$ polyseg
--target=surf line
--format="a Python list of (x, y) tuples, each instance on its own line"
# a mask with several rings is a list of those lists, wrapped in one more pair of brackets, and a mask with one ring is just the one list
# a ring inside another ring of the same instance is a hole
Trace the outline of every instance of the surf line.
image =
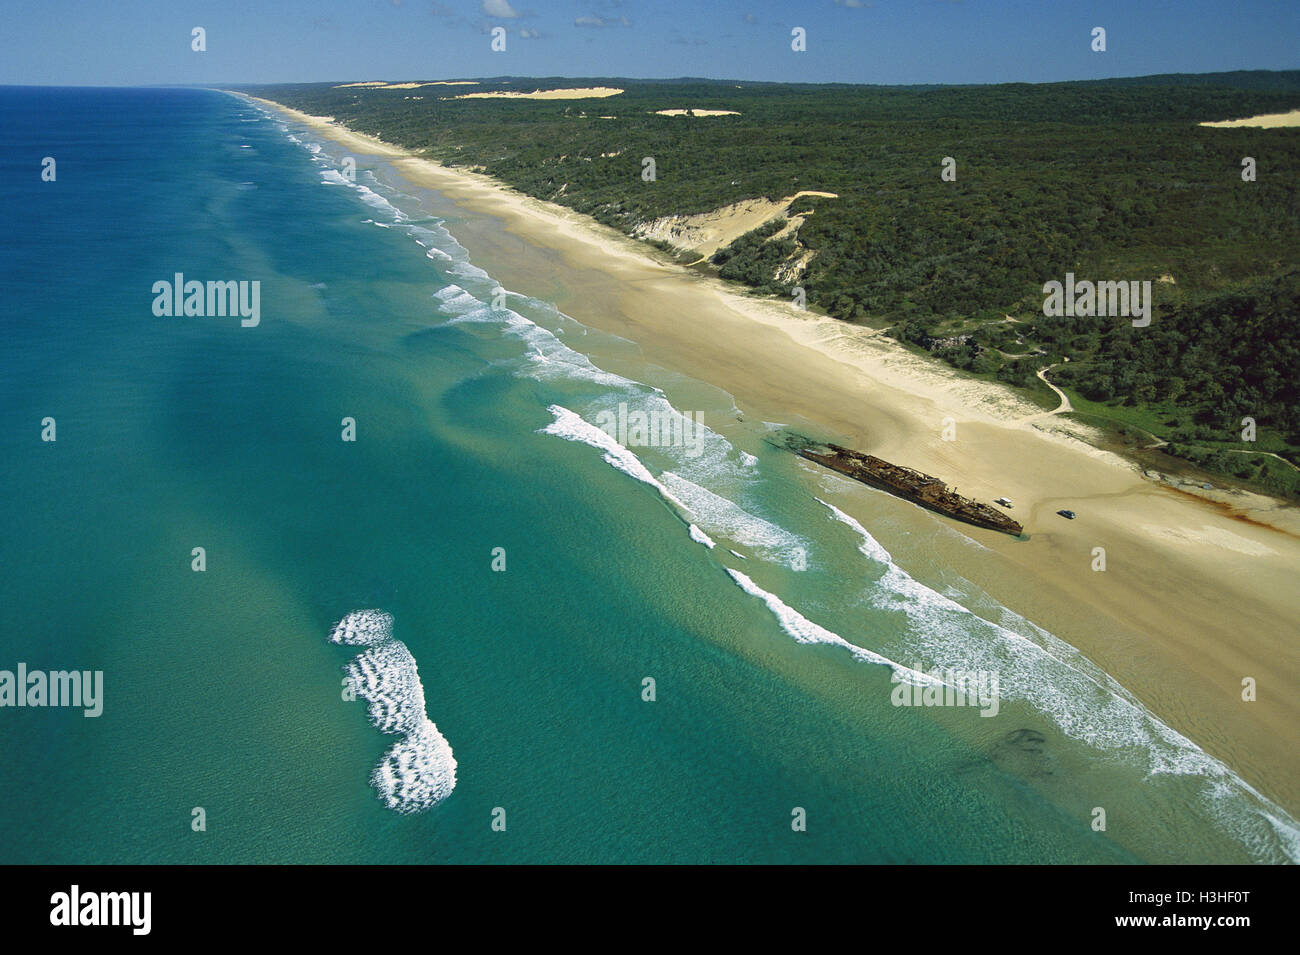
[[(999, 675), (997, 671), (934, 668), (925, 674), (935, 682), (929, 682), (924, 686), (917, 686), (903, 679), (897, 671), (892, 674), (890, 682), (898, 684), (891, 693), (891, 705), (907, 707), (913, 706), (924, 707), (938, 706), (955, 707), (970, 706), (979, 708), (981, 717), (995, 717), (999, 710)], [(917, 672), (923, 672), (918, 665), (912, 668)]]

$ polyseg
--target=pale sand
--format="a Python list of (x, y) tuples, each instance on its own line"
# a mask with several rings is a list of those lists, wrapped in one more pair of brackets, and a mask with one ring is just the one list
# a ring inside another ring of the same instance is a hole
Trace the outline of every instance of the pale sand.
[(712, 116), (735, 115), (742, 115), (739, 112), (727, 110), (689, 109), (661, 109), (653, 112), (657, 115), (676, 116), (710, 117)]
[[(945, 521), (904, 502), (822, 474), (827, 498), (874, 530), (871, 514), (885, 513), (906, 532), (876, 534), (907, 568), (907, 554), (925, 552), (1079, 649), (1126, 686), (1167, 723), (1222, 760), (1295, 815), (1300, 815), (1300, 625), (1300, 510), (1266, 498), (1220, 494), (1222, 505), (1147, 480), (1125, 460), (1050, 428), (1059, 421), (996, 386), (959, 377), (876, 333), (748, 295), (656, 257), (645, 245), (569, 210), (524, 196), (484, 176), (446, 168), (318, 117), (284, 111), (355, 152), (387, 158), (411, 182), (436, 190), (472, 260), (508, 288), (548, 300), (584, 324), (637, 341), (644, 359), (727, 389), (750, 421), (804, 419), (873, 453), (945, 478), (963, 493), (987, 501), (1006, 494), (1031, 538), (1027, 542)], [(1241, 701), (1242, 677), (1258, 681), (1258, 702)], [(1107, 571), (1092, 571), (1095, 547), (1105, 547)], [(956, 441), (940, 438), (947, 417), (956, 421)], [(1077, 511), (1075, 522), (1054, 515), (1060, 507)]]
[(553, 100), (604, 98), (624, 93), (623, 89), (603, 87), (587, 88), (556, 89), (550, 90), (535, 90), (527, 93), (514, 91), (480, 92), (461, 94), (450, 98), (499, 98)]
[[(803, 190), (780, 200), (761, 198), (745, 200), (704, 213), (669, 216), (643, 222), (634, 228), (633, 233), (637, 238), (665, 241), (680, 249), (696, 252), (703, 261), (741, 236), (778, 216), (788, 215), (789, 205), (802, 196), (838, 198), (837, 194), (821, 191)], [(775, 237), (782, 237), (793, 232), (806, 219), (805, 215), (789, 217), (787, 224)]]
[(1286, 113), (1274, 114), (1267, 114), (1241, 119), (1199, 123), (1198, 125), (1217, 128), (1230, 128), (1243, 127), (1266, 128), (1291, 127), (1300, 126), (1300, 110), (1294, 110)]
[(437, 81), (439, 82), (420, 83), (416, 82), (387, 84), (382, 88), (392, 90), (400, 90), (421, 88), (426, 86), (441, 85), (477, 85), (476, 83), (467, 81), (463, 82), (459, 82)]
[(335, 85), (334, 89), (351, 88), (358, 88), (411, 89), (427, 86), (435, 86), (478, 85), (478, 81), (441, 81), (419, 82), (389, 83), (384, 81), (364, 81)]

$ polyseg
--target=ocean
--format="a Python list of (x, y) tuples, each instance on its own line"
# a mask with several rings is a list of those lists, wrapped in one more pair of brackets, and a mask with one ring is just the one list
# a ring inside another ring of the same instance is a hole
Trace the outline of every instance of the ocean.
[[(994, 863), (1293, 862), (1300, 859), (1297, 821), (1157, 717), (1079, 652), (946, 568), (928, 539), (979, 548), (942, 518), (919, 511), (908, 553), (890, 553), (878, 541), (891, 513), (875, 492), (801, 461), (764, 440), (799, 421), (753, 421), (720, 388), (638, 361), (635, 344), (583, 326), (546, 301), (498, 285), (455, 239), (456, 224), (379, 158), (358, 156), (248, 101), (212, 90), (3, 88), (0, 406), (0, 507), (6, 626), (0, 634), (0, 670), (103, 672), (102, 714), (74, 707), (0, 705), (0, 861), (14, 863)], [(979, 676), (978, 690), (954, 695), (952, 673)], [(617, 375), (591, 356), (618, 356)]]

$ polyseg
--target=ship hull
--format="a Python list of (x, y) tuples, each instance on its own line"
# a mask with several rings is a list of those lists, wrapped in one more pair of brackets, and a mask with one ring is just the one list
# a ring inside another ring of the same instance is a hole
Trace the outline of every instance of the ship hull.
[(911, 502), (928, 510), (967, 524), (1019, 537), (1023, 535), (1023, 528), (1019, 523), (981, 503), (964, 498), (948, 490), (943, 481), (926, 474), (886, 462), (878, 458), (835, 445), (827, 445), (831, 453), (821, 453), (809, 447), (802, 447), (795, 450), (798, 455), (860, 482)]

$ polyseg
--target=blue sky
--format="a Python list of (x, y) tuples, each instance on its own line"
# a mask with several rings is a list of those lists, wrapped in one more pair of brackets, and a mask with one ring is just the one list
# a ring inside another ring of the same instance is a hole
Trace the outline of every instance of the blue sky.
[[(39, 4), (7, 5), (0, 34), (0, 84), (101, 85), (202, 84), (424, 79), (509, 75), (666, 77), (697, 76), (754, 80), (883, 83), (949, 83), (1026, 82), (1240, 69), (1294, 69), (1300, 66), (1300, 0), (787, 0), (217, 0), (49, 0)], [(1098, 25), (1107, 29), (1107, 52), (1091, 51), (1091, 30)], [(507, 29), (506, 52), (490, 51), (491, 27)], [(790, 51), (791, 28), (807, 30), (807, 52)], [(191, 51), (191, 29), (205, 28), (207, 52)]]

